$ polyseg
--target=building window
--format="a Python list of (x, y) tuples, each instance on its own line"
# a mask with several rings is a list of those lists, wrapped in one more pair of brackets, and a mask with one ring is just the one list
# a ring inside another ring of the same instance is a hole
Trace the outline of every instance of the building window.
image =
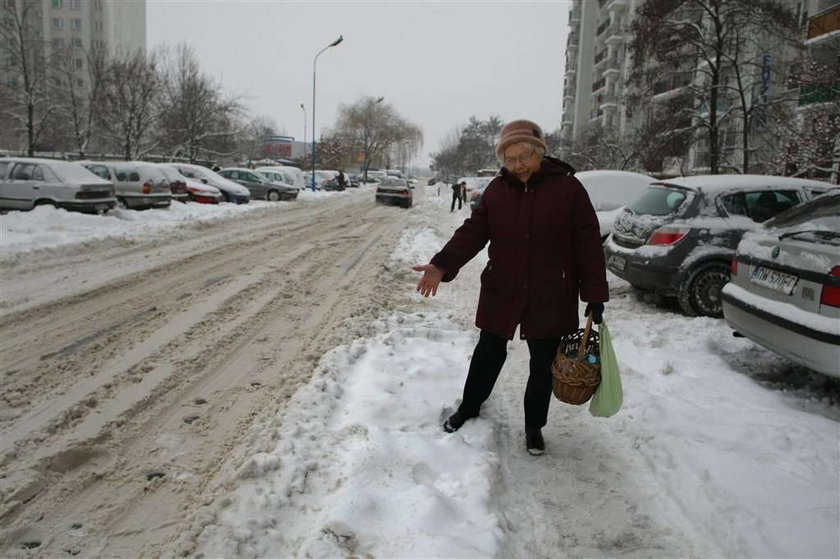
[(64, 20), (61, 18), (52, 18), (52, 27), (55, 28), (63, 28), (64, 24)]
[(74, 59), (74, 63), (75, 69), (80, 70), (81, 70), (83, 66), (83, 62), (82, 59)]
[(82, 48), (82, 42), (81, 38), (72, 38), (72, 46), (75, 48)]
[(82, 20), (79, 18), (75, 18), (71, 20), (71, 25), (73, 29), (81, 29), (82, 25)]
[(52, 46), (55, 48), (59, 48), (64, 46), (64, 40), (61, 38), (56, 38), (52, 39)]
[(79, 10), (81, 9), (80, 0), (70, 0), (70, 8), (74, 10)]
[(56, 9), (60, 9), (62, 6), (62, 0), (52, 0), (52, 8)]
[(83, 87), (84, 83), (82, 79), (77, 78), (76, 81), (76, 86), (79, 87)]
[(97, 31), (102, 31), (102, 22), (100, 21), (95, 21), (94, 24), (94, 30)]

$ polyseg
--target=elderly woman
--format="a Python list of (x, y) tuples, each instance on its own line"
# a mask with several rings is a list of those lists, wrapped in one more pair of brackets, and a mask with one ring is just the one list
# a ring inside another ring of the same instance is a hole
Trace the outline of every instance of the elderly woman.
[(576, 331), (579, 325), (578, 298), (586, 303), (585, 317), (592, 313), (595, 324), (601, 322), (608, 291), (597, 217), (584, 188), (574, 177), (574, 169), (564, 162), (545, 156), (546, 146), (542, 131), (534, 122), (518, 119), (504, 126), (495, 152), (504, 166), (500, 174), (486, 188), (479, 204), (430, 263), (412, 268), (423, 273), (416, 289), (425, 297), (435, 295), (440, 283), (453, 280), (460, 269), (489, 242), (489, 260), (481, 276), (481, 288), (476, 320), (481, 335), (473, 353), (459, 409), (442, 425), (447, 432), (457, 431), (468, 419), (478, 416), (482, 404), (490, 395), (506, 358), (507, 341), (512, 339), (517, 327), (521, 338), (526, 340), (530, 351), (530, 371), (524, 398), (526, 450), (533, 455), (543, 454), (545, 447), (541, 431), (546, 422), (552, 391), (552, 364), (561, 336)]

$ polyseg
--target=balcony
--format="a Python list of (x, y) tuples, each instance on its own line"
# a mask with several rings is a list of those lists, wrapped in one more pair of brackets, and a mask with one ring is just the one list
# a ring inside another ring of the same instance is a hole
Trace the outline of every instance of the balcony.
[(626, 26), (622, 25), (620, 22), (616, 21), (609, 28), (605, 36), (606, 37), (605, 41), (607, 45), (608, 44), (621, 43), (625, 38), (627, 30)]
[(607, 50), (605, 49), (603, 50), (602, 50), (596, 54), (593, 61), (593, 65), (596, 66), (606, 58), (607, 54)]
[(592, 88), (591, 90), (593, 93), (599, 90), (604, 88), (606, 85), (606, 80), (603, 78), (592, 84)]
[(809, 19), (807, 34), (807, 38), (808, 42), (826, 35), (840, 30), (840, 3), (833, 7)]
[(602, 71), (602, 77), (614, 76), (618, 76), (621, 72), (621, 68), (620, 63), (616, 57), (610, 57), (605, 61)]
[(569, 9), (569, 25), (573, 26), (580, 23), (581, 15), (581, 9)]
[(567, 50), (577, 49), (578, 45), (578, 34), (576, 31), (572, 30), (569, 35), (567, 39)]
[(798, 106), (802, 107), (815, 104), (832, 102), (840, 100), (840, 79), (832, 82), (812, 84), (801, 88), (800, 91)]
[(596, 30), (596, 36), (599, 37), (610, 27), (610, 21), (611, 20), (607, 19), (599, 25)]

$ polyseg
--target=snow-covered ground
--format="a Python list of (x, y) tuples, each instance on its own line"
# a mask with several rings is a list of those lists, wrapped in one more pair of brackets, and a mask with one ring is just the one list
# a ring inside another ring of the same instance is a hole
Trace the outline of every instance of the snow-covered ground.
[[(203, 557), (369, 556), (374, 557), (554, 557), (566, 556), (707, 557), (840, 557), (840, 390), (836, 381), (794, 367), (748, 340), (734, 338), (723, 320), (690, 317), (637, 302), (624, 282), (611, 276), (611, 298), (605, 313), (621, 365), (625, 397), (623, 410), (610, 419), (593, 418), (586, 409), (553, 402), (545, 431), (547, 454), (536, 458), (525, 453), (521, 404), (528, 359), (525, 342), (513, 340), (497, 387), (479, 417), (454, 434), (443, 433), (440, 422), (457, 405), (477, 332), (472, 326), (483, 254), (431, 300), (412, 295), (404, 308), (382, 312), (368, 336), (334, 348), (322, 356), (312, 381), (297, 392), (280, 416), (259, 426), (222, 481), (230, 491), (195, 519), (202, 528), (186, 548)], [(129, 237), (204, 219), (238, 219), (249, 207), (187, 205), (164, 212), (117, 212), (114, 217), (82, 216), (48, 208), (0, 216), (0, 246), (3, 258), (34, 249), (117, 236)], [(468, 213), (449, 213), (449, 196), (419, 184), (425, 195), (418, 197), (388, 267), (406, 271), (396, 289), (412, 290), (417, 278), (409, 266), (428, 261)]]

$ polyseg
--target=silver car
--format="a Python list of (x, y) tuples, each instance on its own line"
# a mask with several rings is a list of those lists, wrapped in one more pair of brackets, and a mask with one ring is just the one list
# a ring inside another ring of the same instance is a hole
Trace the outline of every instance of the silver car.
[(39, 205), (50, 205), (70, 210), (93, 213), (100, 213), (113, 208), (116, 203), (114, 187), (111, 182), (98, 177), (77, 164), (68, 162), (33, 158), (0, 158), (0, 210), (30, 210)]
[(780, 214), (756, 231), (745, 234), (732, 261), (731, 281), (722, 290), (721, 297), (724, 317), (729, 325), (738, 333), (799, 364), (824, 374), (840, 378), (840, 190), (834, 190)]
[(112, 182), (115, 188), (117, 201), (125, 208), (133, 209), (165, 208), (171, 206), (172, 193), (169, 181), (162, 171), (152, 163), (111, 161), (84, 161), (79, 163), (95, 174)]
[(244, 168), (232, 167), (223, 169), (218, 172), (221, 176), (245, 187), (249, 190), (253, 199), (263, 199), (271, 201), (288, 200), (295, 200), (298, 196), (298, 188), (284, 182), (274, 180), (268, 176), (260, 172)]

